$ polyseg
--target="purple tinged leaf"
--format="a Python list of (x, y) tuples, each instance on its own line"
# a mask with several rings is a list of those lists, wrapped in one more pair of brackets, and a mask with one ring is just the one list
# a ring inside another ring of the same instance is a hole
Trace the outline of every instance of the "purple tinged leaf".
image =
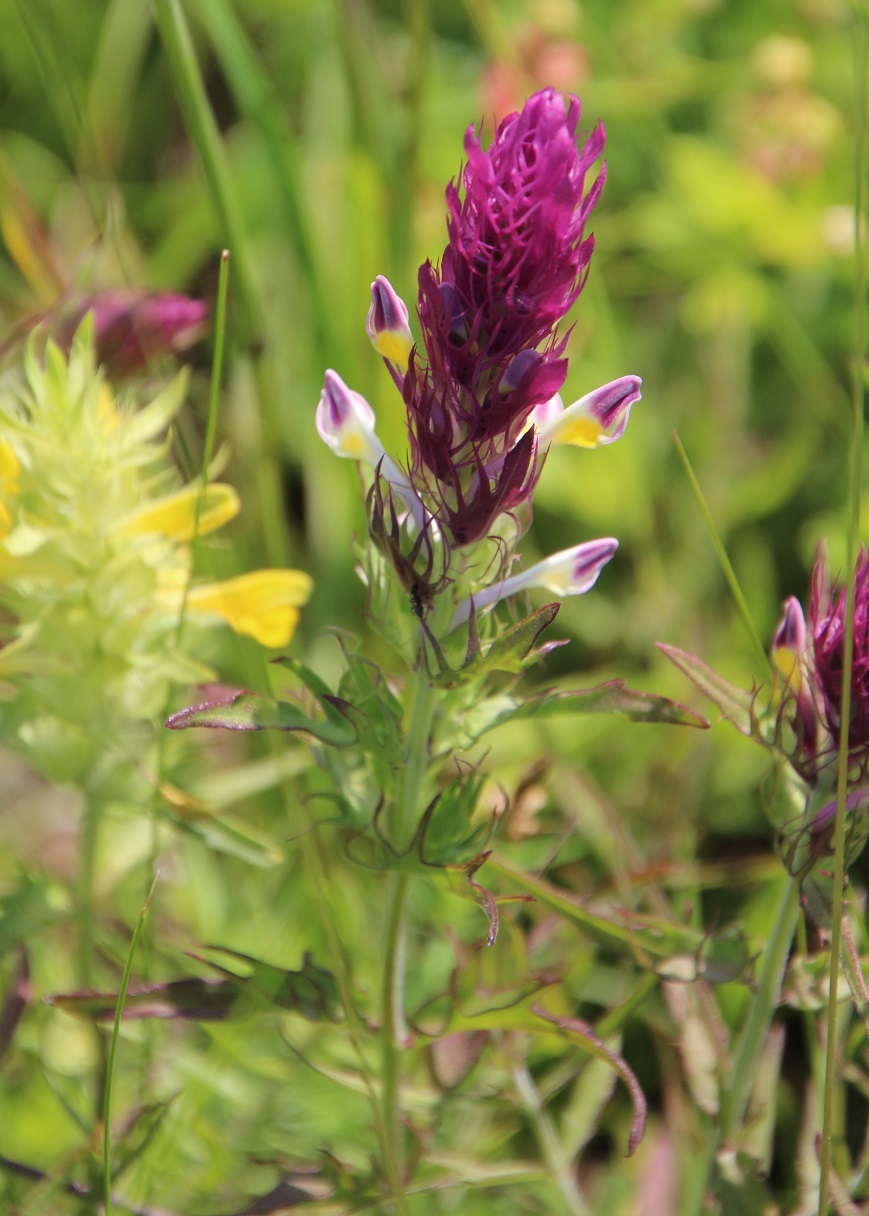
[(483, 1029), (475, 1031), (456, 1031), (432, 1042), (429, 1048), (429, 1065), (437, 1085), (443, 1090), (453, 1089), (464, 1081), (480, 1058), (489, 1040), (489, 1033)]
[(321, 699), (324, 705), (325, 718), (312, 720), (292, 703), (276, 701), (253, 692), (222, 685), (211, 685), (204, 688), (207, 697), (197, 704), (172, 714), (164, 724), (170, 729), (177, 730), (195, 727), (243, 731), (275, 730), (304, 732), (331, 746), (346, 747), (356, 742), (358, 732), (352, 720), (352, 707), (340, 698), (324, 695)]
[(633, 1103), (634, 1115), (629, 1136), (628, 1156), (632, 1156), (644, 1136), (647, 1117), (647, 1103), (637, 1077), (621, 1055), (608, 1047), (589, 1024), (579, 1019), (553, 1015), (540, 1005), (536, 1004), (531, 1007), (535, 1015), (564, 1032), (567, 1037), (579, 1041), (582, 1048), (611, 1065), (627, 1087)]
[[(252, 975), (236, 976), (222, 968), (225, 978), (193, 977), (162, 983), (132, 986), (128, 989), (122, 1016), (126, 1019), (157, 1018), (210, 1022), (245, 1016), (262, 1003), (298, 1013), (309, 1020), (335, 1020), (339, 1015), (340, 1002), (336, 981), (331, 973), (315, 966), (306, 954), (299, 971), (285, 970), (227, 951), (231, 955), (252, 964)], [(111, 1021), (115, 1014), (118, 994), (80, 990), (46, 998), (49, 1003), (73, 1015), (99, 1022)]]
[(638, 723), (680, 725), (708, 730), (709, 724), (705, 718), (683, 705), (660, 695), (631, 689), (621, 680), (613, 680), (590, 689), (574, 690), (551, 689), (522, 700), (507, 698), (499, 712), (483, 719), (478, 737), (490, 730), (507, 722), (527, 718), (538, 718), (570, 714), (618, 714)]

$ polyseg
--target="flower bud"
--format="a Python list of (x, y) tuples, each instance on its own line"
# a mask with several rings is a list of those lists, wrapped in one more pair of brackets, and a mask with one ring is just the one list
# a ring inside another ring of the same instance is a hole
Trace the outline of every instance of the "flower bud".
[(388, 361), (405, 369), (414, 341), (408, 322), (409, 314), (407, 307), (384, 276), (379, 275), (371, 285), (372, 301), (366, 320), (366, 331), (376, 351)]
[(315, 417), (318, 434), (336, 455), (376, 465), (384, 454), (384, 450), (375, 432), (375, 413), (362, 395), (350, 389), (335, 371), (328, 369)]

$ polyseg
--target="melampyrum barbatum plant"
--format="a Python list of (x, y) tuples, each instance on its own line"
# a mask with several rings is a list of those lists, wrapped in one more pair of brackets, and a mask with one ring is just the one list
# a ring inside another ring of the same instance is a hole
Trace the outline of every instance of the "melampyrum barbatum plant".
[(95, 358), (93, 320), (89, 313), (72, 341), (68, 357), (54, 341), (29, 340), (21, 383), (8, 376), (0, 393), (0, 604), (3, 612), (0, 657), (0, 738), (46, 780), (78, 789), (82, 798), (79, 899), (82, 922), (79, 976), (89, 981), (94, 925), (94, 868), (101, 824), (108, 812), (112, 817), (172, 812), (170, 802), (156, 791), (166, 776), (160, 726), (172, 687), (214, 678), (201, 656), (204, 633), (224, 623), (270, 647), (286, 645), (311, 587), (309, 575), (293, 570), (259, 571), (217, 583), (194, 578), (193, 542), (228, 523), (241, 509), (237, 494), (228, 483), (202, 480), (183, 485), (170, 457), (171, 425), (184, 400), (188, 375), (182, 372), (141, 408), (130, 391), (117, 397)]
[[(705, 724), (679, 705), (614, 681), (585, 691), (522, 692), (519, 677), (558, 643), (540, 640), (557, 616), (560, 598), (588, 593), (618, 548), (614, 537), (586, 539), (529, 567), (522, 564), (522, 540), (532, 522), (533, 494), (551, 446), (565, 443), (590, 450), (620, 439), (640, 393), (640, 378), (627, 374), (566, 406), (559, 395), (568, 371), (566, 315), (580, 296), (592, 259), (593, 239), (587, 225), (604, 183), (602, 125), (580, 137), (580, 104), (547, 88), (500, 123), (487, 150), (472, 126), (465, 135), (465, 167), (446, 192), (448, 241), (438, 264), (428, 261), (419, 269), (415, 336), (408, 307), (382, 275), (374, 280), (366, 329), (405, 404), (409, 447), (404, 456), (387, 452), (378, 438), (374, 408), (330, 369), (313, 422), (331, 451), (367, 470), (367, 538), (357, 546), (358, 571), (368, 590), (367, 623), (396, 657), (388, 671), (367, 656), (363, 639), (341, 635), (343, 675), (335, 688), (291, 657), (282, 661), (298, 695), (285, 701), (230, 686), (206, 691), (199, 703), (170, 717), (170, 727), (301, 731), (312, 741), (322, 781), (306, 805), (352, 862), (384, 876), (382, 960), (380, 1007), (374, 1018), (380, 1038), (380, 1081), (371, 1096), (383, 1159), (381, 1181), (399, 1212), (408, 1211), (404, 1190), (418, 1153), (401, 1105), (402, 1052), (468, 1033), (457, 992), (437, 1026), (404, 1009), (408, 911), (419, 882), (440, 883), (482, 905), (480, 943), (497, 940), (500, 898), (486, 885), (485, 868), (497, 822), (482, 794), (489, 774), (480, 760), (488, 734), (505, 723), (551, 715), (614, 712), (638, 721)], [(506, 1015), (502, 1002), (473, 1023), (484, 1042), (498, 1028), (566, 1037), (607, 1060), (630, 1088), (635, 1107), (628, 1148), (634, 1149), (645, 1125), (643, 1096), (627, 1064), (583, 1023), (566, 1015), (558, 1000), (528, 1003), (541, 986), (534, 981)], [(679, 939), (691, 969), (721, 964), (731, 976), (732, 941), (716, 962), (711, 938)], [(544, 1129), (539, 1135), (546, 1163), (573, 1211), (579, 1201), (570, 1164), (558, 1163)], [(637, 927), (659, 959), (664, 939)], [(544, 603), (528, 613), (526, 592), (542, 593)], [(426, 934), (443, 934), (448, 926), (430, 925)]]

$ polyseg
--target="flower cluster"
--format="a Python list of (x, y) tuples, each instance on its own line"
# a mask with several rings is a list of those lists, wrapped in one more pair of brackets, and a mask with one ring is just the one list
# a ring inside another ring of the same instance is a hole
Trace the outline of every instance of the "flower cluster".
[[(605, 146), (601, 124), (578, 146), (580, 103), (546, 88), (501, 122), (487, 151), (472, 126), (465, 135), (466, 165), (446, 192), (448, 242), (438, 267), (427, 261), (419, 270), (417, 313), (423, 342), (415, 343), (406, 306), (383, 276), (375, 279), (366, 330), (404, 397), (411, 450), (404, 469), (385, 452), (376, 434), (374, 410), (330, 370), (316, 415), (319, 434), (337, 454), (375, 466), (381, 488), (371, 497), (370, 530), (375, 543), (389, 555), (420, 612), (447, 582), (472, 596), (477, 610), (528, 586), (551, 587), (556, 566), (558, 595), (586, 591), (617, 546), (612, 539), (581, 545), (513, 578), (508, 576), (516, 541), (530, 520), (531, 497), (548, 448), (562, 442), (591, 448), (619, 439), (640, 391), (640, 379), (623, 377), (565, 407), (559, 395), (567, 374), (566, 337), (557, 328), (582, 291), (594, 245), (586, 225), (604, 183), (603, 169), (587, 189), (586, 179)], [(492, 536), (498, 541), (500, 558), (474, 563), (473, 550)], [(470, 616), (470, 601), (455, 601), (453, 628)], [(468, 571), (483, 568), (489, 581), (482, 589)], [(413, 543), (404, 551), (401, 527)]]
[(862, 547), (856, 566), (853, 657), (850, 692), (850, 710), (847, 730), (843, 727), (844, 653), (847, 602), (846, 587), (830, 580), (825, 556), (822, 551), (814, 566), (808, 624), (798, 600), (792, 596), (785, 602), (783, 617), (776, 632), (772, 656), (785, 681), (782, 710), (790, 718), (798, 741), (793, 764), (812, 786), (844, 746), (848, 748), (849, 785), (864, 785), (869, 777), (869, 553)]
[(26, 392), (0, 394), (0, 609), (0, 677), (4, 691), (0, 732), (28, 755), (42, 772), (76, 783), (85, 782), (106, 739), (134, 723), (155, 719), (164, 707), (169, 683), (211, 678), (210, 670), (189, 657), (180, 643), (180, 616), (201, 627), (223, 622), (269, 646), (285, 646), (312, 585), (307, 574), (292, 570), (261, 571), (221, 583), (191, 585), (191, 541), (226, 524), (241, 508), (233, 487), (218, 482), (177, 487), (177, 476), (166, 459), (165, 432), (183, 402), (186, 376), (179, 376), (142, 410), (114, 397), (95, 364), (91, 318), (74, 338), (69, 359), (50, 340), (42, 367), (32, 341), (25, 354)]

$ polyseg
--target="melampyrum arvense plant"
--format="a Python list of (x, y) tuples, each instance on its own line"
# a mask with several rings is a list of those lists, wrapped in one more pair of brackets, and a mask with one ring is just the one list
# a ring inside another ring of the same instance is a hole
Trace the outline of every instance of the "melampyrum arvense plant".
[[(562, 443), (592, 449), (621, 438), (640, 393), (640, 378), (627, 374), (565, 407), (559, 393), (567, 374), (566, 314), (580, 297), (594, 248), (587, 224), (604, 182), (604, 170), (593, 172), (605, 144), (601, 125), (578, 141), (580, 104), (547, 88), (502, 122), (487, 150), (471, 126), (465, 137), (466, 165), (446, 192), (448, 241), (438, 265), (426, 262), (419, 271), (415, 338), (408, 308), (385, 277), (375, 278), (366, 329), (404, 401), (410, 450), (403, 457), (383, 449), (370, 403), (328, 370), (314, 422), (331, 451), (366, 468), (368, 536), (358, 547), (358, 571), (367, 587), (369, 627), (390, 645), (395, 665), (386, 671), (366, 656), (364, 640), (342, 636), (344, 673), (335, 689), (292, 658), (284, 663), (302, 693), (300, 701), (277, 701), (251, 691), (223, 688), (169, 719), (169, 726), (302, 731), (313, 741), (319, 768), (328, 775), (323, 823), (340, 836), (348, 859), (385, 876), (382, 982), (378, 1020), (381, 1058), (379, 1084), (371, 1094), (380, 1143), (384, 1185), (398, 1211), (406, 1212), (411, 1137), (401, 1106), (402, 1055), (422, 1032), (409, 1027), (404, 1002), (408, 909), (415, 883), (440, 882), (480, 903), (489, 921), (480, 939), (494, 943), (499, 925), (498, 901), (482, 877), (497, 819), (483, 810), (485, 774), (474, 757), (476, 744), (502, 724), (549, 713), (621, 712), (638, 720), (701, 723), (695, 716), (661, 697), (631, 692), (617, 681), (579, 693), (521, 694), (519, 676), (555, 643), (539, 642), (564, 597), (589, 592), (618, 547), (615, 538), (588, 539), (523, 569), (521, 544), (532, 518), (533, 495), (550, 447)], [(635, 1147), (645, 1123), (642, 1096), (629, 1068), (584, 1025), (543, 1005), (516, 1013), (516, 1026), (566, 1035), (609, 1060), (629, 1086), (636, 1107), (628, 1145)], [(571, 1210), (581, 1210), (574, 1176), (554, 1148), (540, 1112), (534, 1116), (547, 1165)], [(520, 611), (527, 591), (549, 598), (527, 616)], [(528, 1078), (516, 1062), (517, 1088), (527, 1094)], [(492, 1027), (505, 1025), (503, 1011), (493, 1014)]]

